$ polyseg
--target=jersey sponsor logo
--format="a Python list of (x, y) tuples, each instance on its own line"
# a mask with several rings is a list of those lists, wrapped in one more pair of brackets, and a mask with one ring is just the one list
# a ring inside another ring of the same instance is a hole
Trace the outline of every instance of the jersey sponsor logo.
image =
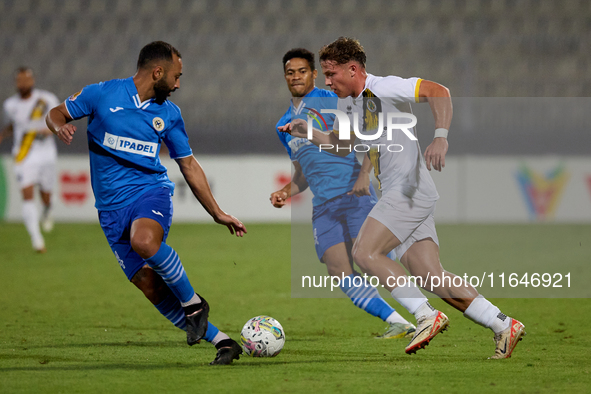
[(158, 145), (157, 143), (143, 141), (131, 138), (117, 136), (106, 132), (103, 142), (103, 145), (115, 150), (122, 151), (145, 156), (154, 157), (156, 156)]
[(162, 131), (165, 127), (165, 124), (161, 117), (154, 117), (152, 121), (154, 129), (158, 131)]
[(82, 93), (82, 90), (78, 91), (78, 92), (74, 94), (69, 97), (69, 101), (75, 101), (78, 96)]
[(124, 108), (118, 106), (114, 108), (109, 108), (112, 113), (114, 113), (124, 109)]
[(308, 139), (302, 138), (293, 138), (287, 143), (290, 148), (292, 152), (292, 154), (295, 154), (301, 147), (312, 144)]

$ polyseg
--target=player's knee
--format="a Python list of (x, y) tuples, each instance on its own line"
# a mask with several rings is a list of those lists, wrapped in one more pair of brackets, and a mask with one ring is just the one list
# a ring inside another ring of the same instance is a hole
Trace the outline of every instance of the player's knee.
[(361, 269), (362, 271), (366, 272), (373, 264), (376, 260), (376, 254), (367, 248), (360, 244), (356, 243), (353, 247), (352, 252), (353, 259)]
[(131, 240), (131, 245), (134, 251), (140, 255), (143, 259), (147, 259), (155, 255), (158, 251), (162, 243), (156, 239), (148, 233), (143, 233), (141, 234), (134, 234)]

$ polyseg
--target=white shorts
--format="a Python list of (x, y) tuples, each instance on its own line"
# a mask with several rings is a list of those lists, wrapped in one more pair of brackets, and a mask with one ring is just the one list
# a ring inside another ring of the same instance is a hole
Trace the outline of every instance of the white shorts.
[(36, 162), (24, 161), (23, 163), (15, 164), (14, 169), (17, 181), (21, 189), (33, 185), (39, 185), (41, 190), (45, 192), (51, 192), (54, 186), (56, 177), (56, 165), (54, 161)]
[(434, 216), (436, 201), (431, 201), (413, 200), (397, 191), (389, 191), (381, 197), (368, 216), (373, 218), (386, 226), (401, 243), (395, 250), (397, 256), (401, 258), (408, 249), (416, 242), (424, 239), (431, 238), (438, 246), (439, 243), (435, 227)]

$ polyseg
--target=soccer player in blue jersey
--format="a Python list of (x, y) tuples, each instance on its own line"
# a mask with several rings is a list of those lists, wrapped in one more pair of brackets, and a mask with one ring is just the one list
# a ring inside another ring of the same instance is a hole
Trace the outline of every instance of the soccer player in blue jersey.
[(182, 61), (179, 51), (166, 42), (156, 41), (145, 46), (140, 52), (135, 76), (124, 79), (117, 79), (87, 86), (50, 111), (46, 119), (48, 127), (66, 144), (70, 145), (77, 128), (68, 122), (88, 116), (88, 137), (91, 171), (91, 179), (101, 226), (117, 260), (129, 280), (140, 289), (162, 314), (176, 326), (186, 331), (188, 344), (193, 345), (203, 338), (216, 346), (217, 354), (212, 364), (229, 364), (242, 353), (241, 346), (208, 321), (209, 305), (204, 298), (195, 293), (177, 253), (165, 242), (171, 225), (173, 211), (172, 198), (174, 186), (159, 158), (160, 142), (164, 141), (169, 150), (171, 158), (176, 160), (185, 179), (196, 198), (217, 223), (227, 226), (231, 233), (241, 237), (246, 233), (246, 228), (239, 220), (221, 210), (213, 196), (202, 168), (192, 154), (179, 108), (167, 99), (171, 93), (180, 87), (179, 79), (182, 74)]
[(326, 264), (329, 275), (345, 279), (341, 284), (342, 291), (360, 308), (370, 314), (378, 317), (389, 324), (387, 331), (378, 338), (400, 338), (413, 335), (416, 328), (383, 300), (376, 289), (360, 279), (354, 280), (360, 274), (354, 271), (351, 249), (363, 222), (377, 201), (375, 192), (369, 180), (370, 162), (367, 157), (361, 166), (354, 153), (341, 157), (325, 152), (319, 152), (317, 147), (304, 138), (295, 138), (285, 132), (280, 132), (278, 128), (291, 122), (292, 118), (304, 118), (311, 117), (317, 119), (316, 125), (325, 130), (332, 130), (334, 117), (320, 113), (322, 109), (337, 109), (337, 96), (332, 92), (316, 88), (314, 82), (317, 75), (313, 53), (303, 48), (289, 50), (283, 57), (284, 76), (292, 96), (291, 105), (276, 125), (277, 134), (292, 160), (295, 170), (292, 181), (279, 190), (271, 194), (271, 203), (279, 209), (284, 206), (288, 198), (302, 192), (309, 186), (313, 194), (313, 225), (316, 251), (319, 259)]

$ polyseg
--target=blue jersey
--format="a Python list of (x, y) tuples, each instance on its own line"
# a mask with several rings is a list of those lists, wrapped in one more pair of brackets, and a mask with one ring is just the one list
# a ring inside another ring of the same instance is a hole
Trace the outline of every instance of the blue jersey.
[(330, 114), (321, 114), (321, 109), (336, 109), (338, 99), (336, 95), (329, 91), (315, 88), (304, 97), (297, 108), (292, 104), (276, 125), (277, 133), (292, 161), (298, 161), (302, 168), (303, 173), (314, 196), (312, 205), (316, 206), (351, 190), (358, 176), (361, 167), (354, 153), (341, 157), (324, 151), (320, 152), (319, 148), (306, 139), (293, 137), (287, 133), (280, 132), (277, 128), (291, 122), (292, 119), (299, 118), (306, 120), (310, 116), (313, 120), (315, 128), (324, 131), (332, 131), (334, 115)]
[(192, 155), (180, 110), (176, 105), (167, 100), (160, 105), (153, 99), (141, 102), (132, 77), (125, 79), (119, 79), (86, 86), (82, 91), (69, 97), (65, 102), (68, 111), (73, 120), (88, 116), (88, 125), (87, 132), (90, 155), (91, 181), (96, 201), (95, 205), (97, 209), (106, 211), (119, 209), (128, 205), (134, 201), (147, 190), (160, 187), (168, 187), (173, 193), (174, 183), (169, 180), (166, 169), (159, 160), (160, 141), (164, 141), (168, 148), (172, 159), (182, 158)]

